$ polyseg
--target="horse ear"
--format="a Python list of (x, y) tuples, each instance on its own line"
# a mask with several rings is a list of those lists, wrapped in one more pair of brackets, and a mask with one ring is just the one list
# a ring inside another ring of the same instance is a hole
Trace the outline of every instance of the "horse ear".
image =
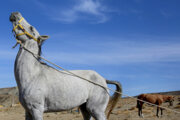
[(46, 35), (42, 35), (38, 37), (39, 45), (41, 46), (45, 40), (49, 38), (50, 37)]
[(43, 40), (43, 41), (49, 38), (50, 37), (46, 35), (42, 35), (38, 37), (39, 40)]

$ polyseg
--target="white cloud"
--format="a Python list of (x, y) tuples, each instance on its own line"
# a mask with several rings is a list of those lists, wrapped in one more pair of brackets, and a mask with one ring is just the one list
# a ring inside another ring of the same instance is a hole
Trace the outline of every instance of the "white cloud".
[(74, 6), (74, 10), (76, 11), (88, 13), (96, 15), (99, 15), (100, 13), (99, 8), (101, 8), (101, 6), (99, 2), (97, 0), (96, 2), (92, 0), (78, 0), (80, 1), (78, 5)]
[(107, 17), (104, 12), (105, 12), (105, 8), (103, 6), (100, 2), (99, 0), (93, 1), (95, 0), (79, 0), (79, 4), (75, 6), (74, 6), (73, 10), (76, 14), (81, 13), (89, 14), (94, 16), (94, 18), (95, 16), (97, 21), (96, 22), (102, 23), (107, 21), (108, 18)]
[[(92, 23), (103, 23), (107, 21), (108, 19), (106, 12), (107, 8), (105, 8), (101, 1), (103, 0), (76, 0), (74, 5), (70, 6), (66, 6), (68, 7), (64, 9), (61, 7), (53, 6), (49, 7), (49, 5), (47, 5), (39, 1), (35, 1), (35, 4), (42, 8), (42, 9), (47, 10), (44, 12), (47, 12), (50, 17), (54, 20), (61, 21), (59, 22), (71, 23), (75, 22), (79, 20), (87, 20)], [(48, 8), (50, 9), (47, 9)]]

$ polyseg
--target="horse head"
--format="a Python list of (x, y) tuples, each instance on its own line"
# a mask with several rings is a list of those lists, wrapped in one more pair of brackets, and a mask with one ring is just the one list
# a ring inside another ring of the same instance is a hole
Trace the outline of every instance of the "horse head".
[(169, 102), (169, 106), (173, 106), (174, 98), (174, 96), (166, 96), (166, 98), (165, 102)]
[(19, 12), (13, 12), (12, 14), (11, 12), (10, 18), (9, 18), (12, 23), (14, 28), (13, 29), (14, 34), (15, 32), (15, 36), (17, 40), (24, 44), (26, 44), (27, 41), (31, 41), (36, 42), (39, 44), (37, 45), (42, 45), (42, 42), (47, 39), (48, 39), (48, 36), (45, 35), (41, 36), (37, 30), (25, 20)]

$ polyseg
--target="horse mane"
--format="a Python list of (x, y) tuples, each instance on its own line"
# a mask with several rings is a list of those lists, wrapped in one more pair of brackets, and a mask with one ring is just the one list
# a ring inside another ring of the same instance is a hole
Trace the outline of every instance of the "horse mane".
[[(38, 55), (41, 56), (42, 54), (42, 46), (44, 43), (44, 41), (39, 41), (41, 42), (36, 44), (38, 44), (38, 50), (39, 48)], [(41, 61), (41, 58), (39, 57), (38, 56), (38, 61), (42, 62)]]
[[(41, 42), (36, 44), (38, 44), (38, 48), (40, 50), (38, 52), (38, 56), (41, 56), (42, 54), (42, 46), (44, 43), (44, 41)], [(39, 57), (36, 59), (43, 65), (45, 65), (52, 68), (54, 67), (49, 66), (47, 63), (43, 62), (41, 58)]]

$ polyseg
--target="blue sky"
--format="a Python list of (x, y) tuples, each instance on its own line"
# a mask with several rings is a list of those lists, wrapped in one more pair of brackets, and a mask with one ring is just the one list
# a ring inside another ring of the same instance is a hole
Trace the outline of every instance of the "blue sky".
[(9, 21), (9, 16), (11, 12), (18, 11), (23, 15), (25, 19), (39, 31), (41, 35), (49, 35), (50, 37), (43, 46), (43, 57), (44, 57), (67, 69), (72, 70), (80, 69), (87, 70), (95, 70), (104, 77), (110, 80), (118, 80), (122, 84), (124, 94), (135, 95), (142, 93), (158, 92), (180, 90), (180, 37), (180, 0), (97, 0), (33, 0), (7, 0), (1, 1), (0, 8), (0, 13), (1, 17), (0, 21), (0, 57), (0, 88), (16, 86), (13, 69), (14, 69), (14, 62), (18, 49), (19, 48), (11, 49), (11, 47), (15, 44), (15, 40), (11, 32), (13, 27)]

